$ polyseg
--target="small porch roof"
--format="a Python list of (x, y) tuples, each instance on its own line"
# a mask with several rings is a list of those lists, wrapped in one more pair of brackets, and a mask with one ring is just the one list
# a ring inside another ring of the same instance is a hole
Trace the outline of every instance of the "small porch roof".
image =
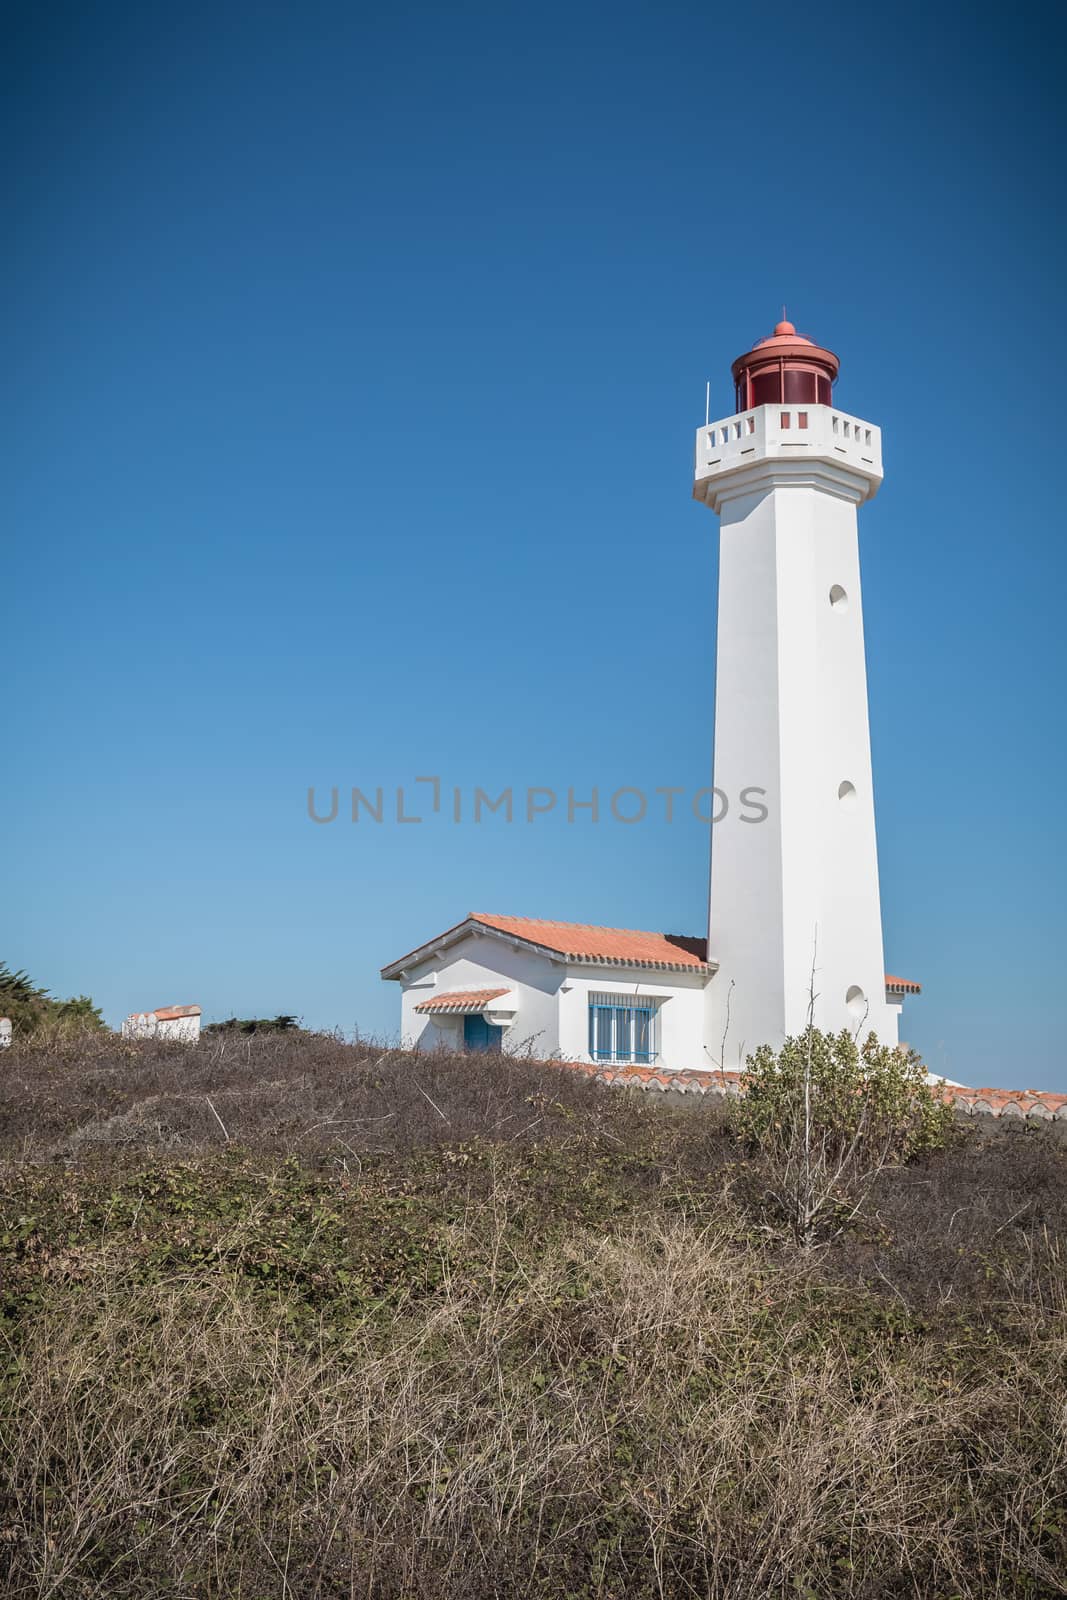
[(479, 1013), (488, 1006), (510, 993), (506, 988), (449, 991), (430, 997), (414, 1006), (417, 1013), (471, 1014)]

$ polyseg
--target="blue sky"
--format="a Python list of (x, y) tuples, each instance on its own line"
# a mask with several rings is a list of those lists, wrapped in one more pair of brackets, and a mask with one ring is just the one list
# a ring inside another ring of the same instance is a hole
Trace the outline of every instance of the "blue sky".
[[(703, 786), (711, 768), (716, 522), (690, 500), (692, 438), (711, 378), (713, 412), (731, 411), (730, 359), (788, 314), (843, 358), (838, 403), (882, 425), (887, 481), (860, 523), (887, 966), (925, 983), (904, 1030), (935, 1068), (970, 1082), (1067, 1088), (1059, 1016), (1064, 940), (1061, 388), (1063, 118), (1041, 9), (864, 9), (671, 5), (139, 7), (22, 9), (6, 59), (7, 186), (4, 631), (7, 697), (0, 953), (58, 993), (91, 992), (114, 1024), (132, 1008), (197, 999), (211, 1017), (296, 1011), (310, 1024), (391, 1034), (399, 1002), (378, 966), (474, 909), (700, 933), (706, 911), (708, 832), (697, 823), (451, 822), (451, 789)], [(308, 821), (306, 790), (407, 785), (439, 773), (446, 806), (417, 825)]]

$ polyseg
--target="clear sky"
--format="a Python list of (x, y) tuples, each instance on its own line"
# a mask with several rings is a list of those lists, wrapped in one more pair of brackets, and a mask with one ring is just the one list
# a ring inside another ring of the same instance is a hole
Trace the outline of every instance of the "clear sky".
[[(711, 378), (713, 415), (732, 411), (729, 361), (788, 314), (842, 357), (838, 403), (883, 426), (886, 483), (860, 525), (887, 968), (924, 982), (903, 1029), (935, 1068), (968, 1082), (1067, 1089), (1062, 1020), (1064, 900), (1063, 133), (1059, 46), (1042, 7), (633, 5), (115, 5), (10, 10), (6, 81), (4, 748), (0, 955), (58, 993), (90, 992), (113, 1024), (134, 1008), (198, 1000), (207, 1018), (292, 1011), (311, 1025), (394, 1033), (400, 997), (377, 968), (474, 909), (702, 933), (709, 833), (689, 812), (628, 826), (606, 818), (452, 821), (452, 788), (590, 790), (706, 785), (711, 761), (716, 521), (690, 500), (692, 438)], [(351, 786), (384, 791), (386, 821), (345, 821)], [(341, 817), (318, 827), (306, 816), (307, 787), (342, 789)], [(436, 816), (415, 777), (435, 774), (445, 790)], [(395, 822), (396, 785), (424, 822)]]

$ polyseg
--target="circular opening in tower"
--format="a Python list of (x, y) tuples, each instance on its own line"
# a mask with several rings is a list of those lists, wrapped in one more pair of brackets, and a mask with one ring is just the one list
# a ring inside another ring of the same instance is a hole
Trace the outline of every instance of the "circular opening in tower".
[(860, 986), (852, 985), (847, 990), (845, 999), (847, 1009), (852, 1016), (858, 1018), (863, 1016), (867, 1009), (867, 1001), (864, 992)]
[(838, 788), (838, 799), (844, 809), (851, 809), (855, 807), (857, 800), (857, 792), (854, 784), (846, 780), (841, 783)]
[(829, 602), (832, 609), (841, 613), (845, 612), (848, 607), (848, 596), (846, 590), (840, 585), (834, 584), (829, 591)]

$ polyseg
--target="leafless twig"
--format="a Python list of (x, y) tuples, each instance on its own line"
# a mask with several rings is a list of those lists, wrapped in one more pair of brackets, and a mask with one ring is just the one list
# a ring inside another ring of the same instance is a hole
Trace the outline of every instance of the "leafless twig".
[(414, 1078), (411, 1079), (414, 1085), (440, 1117), (449, 1125), (450, 1120), (435, 1102)]
[(222, 1119), (210, 1098), (205, 1096), (206, 1102), (219, 1126), (222, 1131), (225, 1141), (230, 1143), (230, 1136)]

